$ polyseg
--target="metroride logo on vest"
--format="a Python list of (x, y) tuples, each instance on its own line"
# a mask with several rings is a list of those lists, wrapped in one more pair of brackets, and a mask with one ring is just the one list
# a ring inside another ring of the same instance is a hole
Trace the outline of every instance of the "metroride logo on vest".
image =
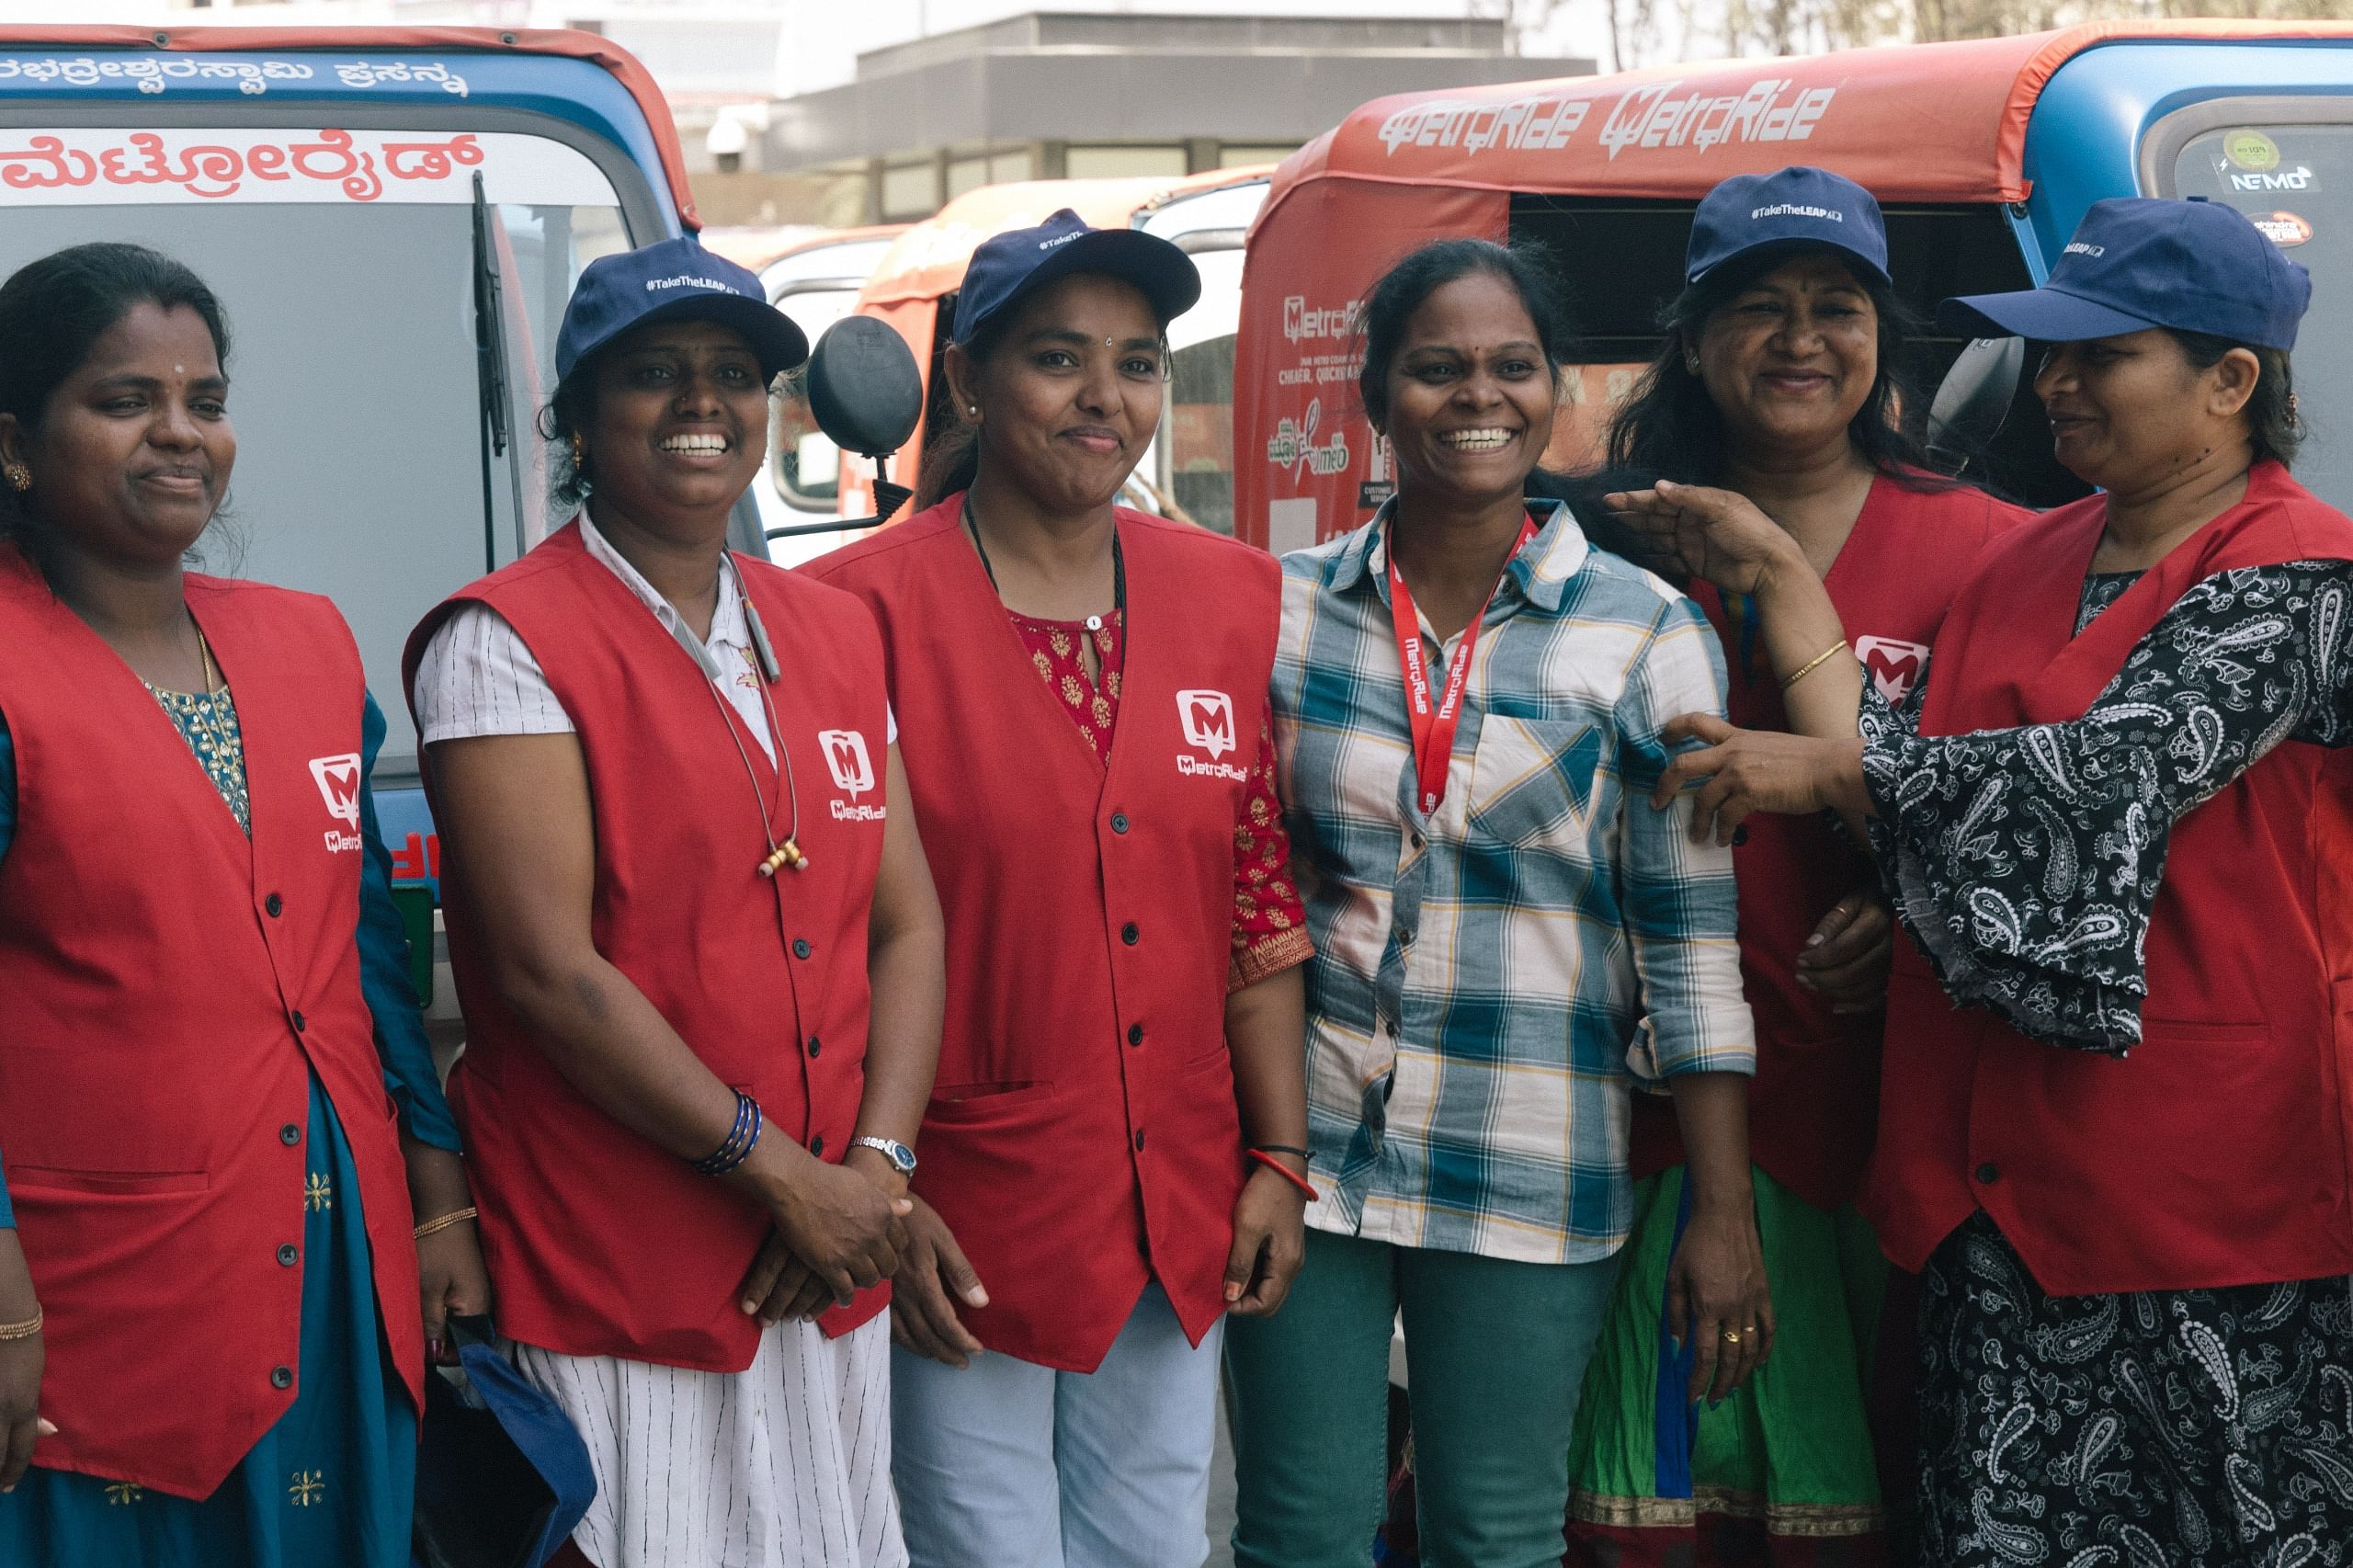
[(1236, 748), (1235, 723), (1231, 699), (1226, 692), (1210, 689), (1186, 689), (1176, 693), (1186, 744), (1209, 753), (1209, 762), (1179, 752), (1176, 761), (1180, 774), (1246, 781), (1248, 772), (1243, 767), (1216, 760)]
[(1927, 645), (1904, 640), (1875, 636), (1865, 636), (1856, 639), (1854, 647), (1881, 699), (1893, 706), (1902, 704), (1917, 680), (1930, 650)]
[(857, 803), (858, 797), (874, 788), (875, 777), (867, 744), (861, 732), (847, 730), (819, 731), (817, 739), (835, 784), (851, 798), (847, 801), (836, 800), (830, 802), (831, 813), (835, 820), (863, 822), (883, 820), (887, 809), (880, 804)]
[(363, 843), (358, 831), (360, 813), (359, 793), (361, 760), (358, 754), (344, 754), (311, 759), (308, 766), (330, 817), (347, 825), (349, 832), (327, 829), (323, 835), (325, 848), (331, 853), (358, 850)]

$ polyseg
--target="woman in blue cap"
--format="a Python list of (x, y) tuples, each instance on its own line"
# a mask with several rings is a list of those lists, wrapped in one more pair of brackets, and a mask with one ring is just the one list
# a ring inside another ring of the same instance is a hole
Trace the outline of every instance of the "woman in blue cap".
[(2040, 290), (1947, 301), (1949, 322), (2048, 344), (2038, 379), (2060, 461), (2102, 492), (2014, 530), (1963, 590), (1937, 636), (1927, 678), (1900, 709), (1867, 687), (1831, 601), (1775, 528), (1733, 496), (1693, 489), (1630, 498), (1629, 508), (1695, 571), (1758, 597), (1772, 663), (1790, 683), (1794, 736), (1735, 730), (1699, 714), (1680, 727), (1710, 744), (1669, 770), (1659, 801), (1699, 780), (1697, 830), (1727, 836), (1749, 812), (1837, 811), (1867, 824), (1907, 931), (1892, 983), (1879, 1137), (1865, 1206), (1893, 1259), (1924, 1273), (1921, 1371), (1924, 1551), (1938, 1564), (2331, 1562), (2353, 1538), (2352, 1415), (2353, 1126), (2353, 523), (2289, 477), (2300, 432), (2288, 359), (2311, 282), (2240, 214), (2219, 204), (2135, 199), (2096, 203)]
[(1132, 230), (1093, 230), (1068, 210), (980, 244), (962, 282), (942, 370), (960, 441), (926, 479), (922, 513), (807, 569), (867, 601), (879, 622), (911, 781), (946, 915), (950, 973), (946, 1031), (893, 1303), (896, 1473), (917, 1568), (1017, 1563), (1024, 1568), (1197, 1568), (1203, 1559), (1221, 1341), (1229, 1316), (1260, 1317), (1281, 1305), (1301, 1256), (1305, 1182), (1302, 969), (1309, 949), (1276, 794), (1266, 699), (1278, 614), (1278, 572), (1269, 557), (1194, 527), (1119, 507), (1116, 500), (1159, 426), (1167, 362), (1165, 329), (1200, 292), (1195, 267), (1173, 244)]
[(771, 380), (805, 356), (802, 337), (743, 269), (680, 238), (590, 263), (561, 327), (548, 434), (558, 445), (559, 498), (582, 511), (518, 562), (453, 596), (412, 633), (405, 665), (438, 827), (451, 959), (469, 1028), (455, 1093), (478, 1170), (482, 1231), (502, 1330), (522, 1371), (561, 1405), (585, 1443), (597, 1493), (572, 1543), (596, 1568), (893, 1568), (906, 1562), (892, 1489), (884, 1280), (896, 1266), (913, 1143), (939, 1040), (940, 924), (889, 720), (872, 618), (849, 597), (726, 549), (731, 512), (762, 468)]
[[(1631, 1159), (1639, 1218), (1580, 1411), (1572, 1457), (1571, 1534), (1588, 1559), (1663, 1562), (1706, 1535), (1722, 1561), (1761, 1561), (1797, 1540), (1836, 1540), (1857, 1552), (1879, 1552), (1900, 1498), (1883, 1507), (1870, 1404), (1889, 1270), (1854, 1202), (1872, 1145), (1891, 919), (1868, 856), (1812, 818), (1753, 822), (1735, 849), (1744, 990), (1758, 1022), (1758, 1061), (1748, 1100), (1755, 1201), (1774, 1293), (1775, 1356), (1747, 1388), (1719, 1404), (1676, 1397), (1691, 1374), (1664, 1312), (1670, 1256), (1684, 1225), (1686, 1160), (1671, 1108), (1653, 1096), (1635, 1100)], [(1684, 290), (1665, 313), (1666, 343), (1609, 431), (1611, 469), (1740, 493), (1785, 531), (1829, 592), (1881, 697), (1901, 702), (1950, 602), (1988, 545), (2028, 513), (1935, 474), (1896, 415), (1910, 323), (1892, 287), (1883, 222), (1872, 195), (1835, 172), (1801, 166), (1723, 180), (1696, 209)], [(1746, 728), (1786, 729), (1780, 683), (1762, 653), (1755, 600), (1700, 581), (1689, 585), (1725, 647), (1731, 722)], [(1892, 1352), (1908, 1359), (1909, 1324), (1899, 1324)], [(1907, 1425), (1882, 1413), (1881, 1437)], [(1909, 1310), (1901, 1280), (1890, 1305)], [(1897, 1474), (1908, 1497), (1908, 1454)]]

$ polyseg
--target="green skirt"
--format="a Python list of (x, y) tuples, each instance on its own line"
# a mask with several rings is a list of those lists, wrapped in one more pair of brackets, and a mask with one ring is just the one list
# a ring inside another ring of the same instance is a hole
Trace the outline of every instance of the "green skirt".
[(1635, 1225), (1624, 1254), (1618, 1289), (1585, 1383), (1571, 1445), (1570, 1558), (1633, 1565), (1662, 1561), (1879, 1562), (1886, 1551), (1877, 1467), (1866, 1405), (1878, 1317), (1889, 1271), (1870, 1229), (1849, 1205), (1828, 1214), (1801, 1200), (1761, 1170), (1753, 1170), (1758, 1224), (1774, 1307), (1776, 1335), (1770, 1358), (1747, 1385), (1714, 1407), (1685, 1402), (1690, 1346), (1678, 1357), (1665, 1346), (1665, 1274), (1687, 1217), (1683, 1167), (1677, 1166), (1637, 1184)]

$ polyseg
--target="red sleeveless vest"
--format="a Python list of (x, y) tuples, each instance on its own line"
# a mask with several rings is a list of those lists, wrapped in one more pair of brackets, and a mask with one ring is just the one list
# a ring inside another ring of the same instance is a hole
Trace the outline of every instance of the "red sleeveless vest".
[(315, 1070), (343, 1126), (359, 1178), (381, 1317), (393, 1364), (419, 1401), (424, 1349), (404, 1170), (359, 978), (357, 941), (361, 857), (357, 795), (365, 681), (354, 640), (332, 604), (309, 595), (189, 574), (184, 593), (233, 694), (243, 734), (253, 832), (249, 841), (163, 710), (136, 676), (12, 549), (0, 551), (0, 699), (16, 752), (21, 817), (0, 869), (0, 1155), (47, 1325), (41, 1410), (61, 1430), (41, 1441), (40, 1462), (199, 1499), (210, 1494), (298, 1396), (301, 1264), (304, 1194), (309, 1073)]
[(1271, 558), (1211, 534), (1121, 509), (1118, 516), (1127, 583), (1127, 642), (1117, 730), (1108, 770), (1033, 667), (960, 522), (961, 495), (804, 569), (861, 596), (881, 624), (904, 761), (948, 925), (947, 1030), (915, 1186), (951, 1226), (993, 1298), (965, 1320), (987, 1347), (1056, 1369), (1089, 1371), (1100, 1363), (1149, 1279), (1158, 1278), (1196, 1344), (1223, 1311), (1222, 1274), (1245, 1162), (1223, 1018), (1233, 914), (1233, 835), (1263, 721), (1279, 616), (1279, 570)]
[[(1855, 1198), (1871, 1149), (1879, 1091), (1881, 1017), (1835, 1015), (1821, 998), (1795, 983), (1795, 960), (1820, 918), (1850, 892), (1874, 883), (1875, 871), (1821, 818), (1758, 814), (1747, 820), (1745, 841), (1734, 849), (1743, 984), (1758, 1029), (1757, 1070), (1748, 1090), (1753, 1161), (1807, 1203), (1832, 1211)], [(1824, 582), (1870, 678), (1890, 702), (1900, 702), (1916, 679), (1949, 607), (1992, 542), (2031, 514), (1970, 488), (1914, 492), (1883, 478), (1876, 481), (1851, 534)], [(1789, 726), (1778, 680), (1756, 641), (1754, 619), (1736, 620), (1715, 588), (1699, 582), (1691, 587), (1723, 644), (1729, 669), (1729, 721), (1743, 729), (1785, 731)], [(1637, 1180), (1685, 1159), (1671, 1100), (1644, 1094), (1635, 1098), (1630, 1169)]]
[[(737, 558), (784, 675), (770, 687), (782, 751), (795, 767), (803, 870), (757, 875), (768, 844), (744, 758), (756, 770), (778, 842), (790, 830), (792, 809), (778, 773), (698, 665), (611, 570), (586, 552), (576, 522), (438, 608), (410, 636), (405, 685), (433, 632), (456, 605), (475, 600), (496, 609), (529, 646), (578, 733), (595, 810), (594, 942), (719, 1077), (760, 1102), (767, 1137), (790, 1137), (830, 1163), (846, 1154), (863, 1091), (868, 1022), (867, 927), (881, 856), (887, 717), (874, 626), (856, 601), (755, 560)], [(520, 1341), (565, 1354), (617, 1357), (706, 1370), (739, 1371), (752, 1363), (761, 1325), (735, 1304), (743, 1275), (771, 1226), (765, 1210), (622, 1128), (576, 1092), (498, 997), (461, 894), (446, 905), (449, 947), (469, 1038), (450, 1086), (464, 1132), (501, 1330)], [(847, 1333), (888, 1304), (884, 1285), (821, 1320), (828, 1334)]]
[[(2057, 1295), (2212, 1287), (2341, 1275), (2353, 1268), (2353, 1206), (2347, 1156), (2353, 1113), (2353, 755), (2289, 741), (2175, 824), (2146, 943), (2143, 1042), (2121, 1059), (2031, 1042), (1983, 1008), (1954, 1009), (1912, 942), (1899, 943), (1887, 1030), (1879, 1138), (1865, 1209), (1892, 1260), (1914, 1270), (1975, 1209), (1993, 1217), (2045, 1290)], [(2272, 462), (2253, 469), (2245, 500), (2175, 550), (2083, 632), (2072, 636), (2083, 580), (2105, 523), (2102, 498), (2076, 502), (2016, 531), (1956, 601), (1935, 647), (1922, 733), (1935, 735), (2064, 721), (2082, 715), (2166, 610), (2197, 582), (2223, 570), (2310, 559), (2353, 560), (2353, 521), (2312, 496)]]

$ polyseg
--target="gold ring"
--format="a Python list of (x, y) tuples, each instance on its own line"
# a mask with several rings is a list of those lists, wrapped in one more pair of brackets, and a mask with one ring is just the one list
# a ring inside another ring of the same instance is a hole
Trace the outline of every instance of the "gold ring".
[(1740, 1331), (1727, 1328), (1722, 1331), (1721, 1336), (1725, 1343), (1735, 1345), (1741, 1343), (1742, 1335)]

